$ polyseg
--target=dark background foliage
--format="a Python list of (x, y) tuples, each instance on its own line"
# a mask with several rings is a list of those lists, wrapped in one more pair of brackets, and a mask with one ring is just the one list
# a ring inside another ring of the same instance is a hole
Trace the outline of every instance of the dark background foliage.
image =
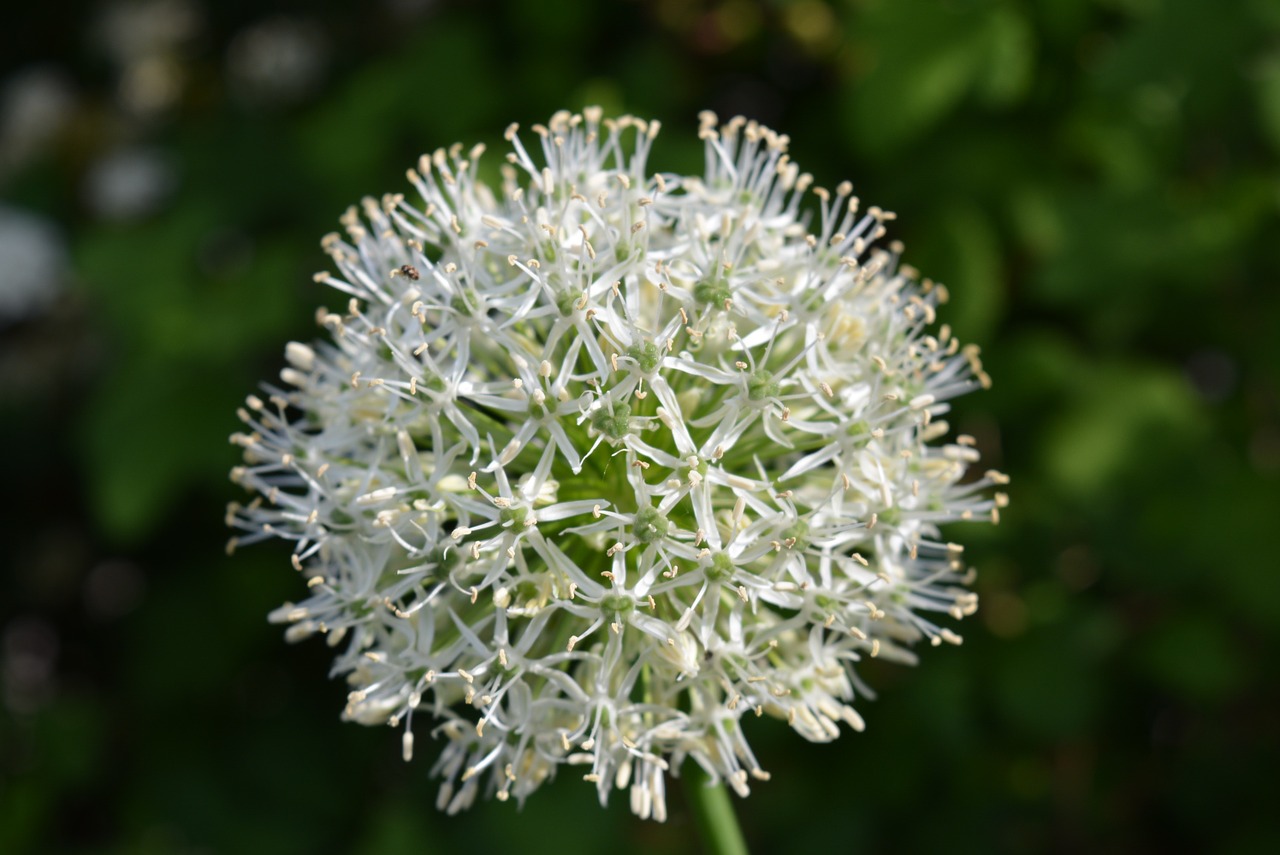
[(995, 388), (959, 401), (954, 424), (1014, 479), (1003, 525), (951, 532), (970, 544), (983, 606), (960, 649), (925, 650), (921, 668), (869, 670), (881, 700), (863, 707), (869, 730), (821, 747), (804, 743), (775, 721), (750, 723), (771, 780), (737, 807), (758, 852), (1280, 852), (1274, 801), (1278, 745), (1280, 394), (1280, 5), (1262, 0), (722, 0), (600, 3), (385, 0), (371, 4), (109, 0), (90, 5), (43, 3), (6, 16), (0, 41), (0, 437), (5, 485), (0, 581), (0, 852), (692, 852), (696, 847), (678, 786), (667, 825), (634, 822), (620, 797), (601, 810), (590, 787), (565, 773), (523, 807), (489, 802), (456, 819), (435, 812), (430, 740), (407, 766), (394, 733), (338, 723), (344, 688), (326, 679), (327, 649), (316, 643), (287, 648), (263, 615), (300, 588), (280, 545), (223, 556), (235, 406), (281, 366), (284, 341), (314, 336), (313, 307), (334, 298), (309, 277), (326, 263), (316, 244), (349, 202), (404, 187), (403, 172), (421, 152), (456, 141), (500, 143), (501, 129), (589, 103), (664, 120), (655, 167), (700, 169), (696, 111), (743, 112), (791, 134), (795, 159), (827, 186), (851, 177), (863, 198), (895, 211), (910, 261), (953, 291), (943, 318), (983, 348)]

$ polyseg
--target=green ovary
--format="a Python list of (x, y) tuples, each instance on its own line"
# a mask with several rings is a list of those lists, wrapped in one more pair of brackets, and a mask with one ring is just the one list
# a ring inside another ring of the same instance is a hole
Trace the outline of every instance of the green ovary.
[(721, 306), (731, 299), (731, 293), (726, 283), (721, 280), (699, 282), (694, 289), (694, 297), (699, 303)]
[(652, 507), (643, 507), (636, 513), (633, 530), (635, 536), (641, 543), (650, 543), (662, 539), (667, 535), (670, 525), (669, 520), (656, 509)]
[(729, 555), (723, 552), (719, 552), (712, 556), (711, 564), (704, 571), (707, 577), (713, 580), (723, 580), (732, 576), (735, 566)]
[(631, 410), (630, 406), (624, 403), (617, 403), (613, 405), (612, 412), (605, 408), (598, 409), (592, 414), (591, 423), (595, 429), (610, 439), (616, 441), (620, 440), (630, 432), (630, 422)]
[(762, 401), (777, 397), (780, 392), (780, 385), (774, 378), (773, 373), (765, 369), (758, 369), (748, 377), (747, 384), (748, 398), (752, 401)]
[(627, 355), (636, 360), (642, 372), (647, 374), (653, 372), (661, 362), (661, 356), (658, 347), (652, 342), (647, 341), (642, 344), (632, 345), (627, 351)]

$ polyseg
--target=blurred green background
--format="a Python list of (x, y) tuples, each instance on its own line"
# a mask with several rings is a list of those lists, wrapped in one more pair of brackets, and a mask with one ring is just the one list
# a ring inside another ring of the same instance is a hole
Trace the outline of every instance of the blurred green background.
[(264, 614), (299, 591), (281, 544), (223, 556), (235, 406), (281, 367), (284, 341), (315, 336), (312, 309), (337, 298), (309, 278), (326, 264), (317, 241), (359, 196), (405, 189), (403, 173), (420, 152), (456, 141), (499, 143), (504, 126), (590, 103), (664, 120), (653, 166), (697, 171), (696, 111), (748, 114), (791, 134), (795, 159), (827, 186), (850, 177), (864, 199), (895, 211), (909, 261), (953, 290), (943, 318), (982, 348), (995, 388), (959, 401), (953, 425), (977, 437), (987, 462), (1014, 477), (1003, 525), (952, 530), (978, 567), (982, 608), (960, 649), (925, 650), (921, 668), (868, 670), (881, 700), (862, 706), (868, 732), (809, 746), (777, 722), (751, 722), (750, 735), (772, 777), (737, 807), (757, 852), (1280, 852), (1274, 771), (1280, 763), (1280, 567), (1276, 547), (1280, 493), (1280, 3), (1195, 0), (727, 0), (598, 3), (387, 0), (356, 5), (187, 0), (25, 5), (0, 36), (0, 446), (7, 452), (0, 574), (0, 852), (148, 853), (696, 852), (692, 824), (676, 786), (666, 826), (633, 821), (622, 796), (600, 810), (590, 786), (565, 773), (523, 807), (489, 802), (456, 819), (435, 812), (429, 739), (406, 766), (395, 733), (338, 723), (344, 687), (326, 679), (327, 649), (316, 643), (287, 648)]

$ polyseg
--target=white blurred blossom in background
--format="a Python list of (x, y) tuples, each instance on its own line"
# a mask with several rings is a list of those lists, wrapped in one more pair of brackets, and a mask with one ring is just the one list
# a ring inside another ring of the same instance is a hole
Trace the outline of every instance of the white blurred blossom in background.
[(0, 82), (0, 183), (44, 153), (71, 119), (76, 105), (75, 90), (67, 74), (58, 68), (46, 64), (21, 68)]
[(415, 195), (365, 199), (323, 243), (336, 270), (316, 274), (342, 301), (316, 315), (328, 338), (288, 345), (282, 380), (242, 408), (244, 461), (232, 478), (256, 495), (227, 512), (238, 544), (282, 537), (308, 594), (274, 613), (292, 640), (323, 634), (350, 686), (345, 718), (402, 727), (406, 760), (420, 731), (442, 740), (439, 806), (456, 812), (482, 794), (522, 799), (567, 764), (596, 785), (603, 802), (612, 788), (629, 788), (632, 808), (640, 817), (665, 818), (665, 775), (690, 759), (744, 796), (750, 780), (767, 778), (742, 733), (744, 716), (773, 716), (814, 742), (864, 727), (854, 703), (871, 694), (856, 672), (872, 656), (913, 664), (916, 641), (960, 643), (950, 625), (977, 609), (962, 551), (940, 528), (952, 522), (998, 520), (1003, 474), (972, 472), (979, 459), (971, 437), (948, 437), (948, 400), (989, 382), (974, 346), (963, 346), (934, 317), (947, 292), (900, 261), (901, 245), (883, 240), (891, 213), (859, 204), (848, 183), (824, 190), (789, 160), (786, 137), (752, 122), (703, 114), (704, 175), (650, 174), (645, 164), (659, 123), (588, 110), (533, 127), (533, 148), (511, 126), (500, 187), (480, 180), (481, 146), (436, 151), (407, 174)]
[(94, 163), (85, 175), (83, 193), (86, 205), (96, 216), (110, 220), (136, 220), (160, 211), (176, 190), (179, 182), (172, 156), (161, 148), (143, 145), (122, 147), (106, 153)]
[(268, 105), (283, 105), (299, 101), (314, 93), (322, 81), (329, 54), (328, 41), (322, 27), (314, 21), (304, 18), (278, 16), (257, 23), (239, 32), (228, 46), (226, 60), (227, 78), (233, 93), (244, 102)]
[(44, 313), (63, 291), (69, 278), (70, 260), (65, 238), (61, 230), (47, 219), (24, 209), (0, 205), (0, 323), (24, 319)]

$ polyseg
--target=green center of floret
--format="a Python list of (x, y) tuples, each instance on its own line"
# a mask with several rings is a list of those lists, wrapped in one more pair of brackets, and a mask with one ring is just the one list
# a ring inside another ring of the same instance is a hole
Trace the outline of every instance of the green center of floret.
[(502, 508), (498, 516), (502, 522), (512, 522), (512, 528), (518, 529), (524, 526), (528, 513), (528, 508), (521, 506)]
[(650, 543), (662, 539), (667, 535), (670, 525), (669, 520), (654, 507), (643, 507), (636, 513), (633, 529), (636, 539), (643, 543)]
[(699, 282), (694, 289), (694, 297), (699, 303), (720, 307), (730, 300), (732, 295), (727, 282), (721, 279)]
[(642, 372), (648, 374), (653, 372), (661, 362), (661, 355), (657, 346), (653, 342), (647, 341), (641, 344), (633, 345), (627, 350), (627, 355), (635, 359)]
[(610, 594), (603, 597), (600, 602), (600, 608), (605, 615), (611, 617), (617, 617), (624, 616), (629, 613), (634, 609), (634, 603), (631, 597), (621, 594)]
[(809, 536), (809, 526), (804, 520), (798, 520), (783, 531), (784, 539), (790, 541), (789, 547), (798, 550), (804, 550), (810, 543)]
[(718, 552), (713, 555), (710, 563), (705, 570), (706, 575), (710, 580), (721, 581), (727, 579), (732, 576), (735, 566), (730, 556), (726, 553), (722, 552)]
[(629, 405), (624, 403), (615, 403), (611, 411), (605, 407), (598, 408), (591, 416), (591, 423), (594, 428), (611, 440), (618, 441), (624, 438), (630, 431), (630, 423), (631, 409)]
[(559, 312), (562, 316), (570, 316), (576, 311), (577, 305), (581, 299), (581, 295), (568, 291), (560, 292), (556, 297), (556, 305)]
[(765, 369), (758, 369), (747, 378), (747, 390), (749, 400), (758, 402), (777, 397), (780, 392), (780, 385), (774, 378), (773, 373)]

